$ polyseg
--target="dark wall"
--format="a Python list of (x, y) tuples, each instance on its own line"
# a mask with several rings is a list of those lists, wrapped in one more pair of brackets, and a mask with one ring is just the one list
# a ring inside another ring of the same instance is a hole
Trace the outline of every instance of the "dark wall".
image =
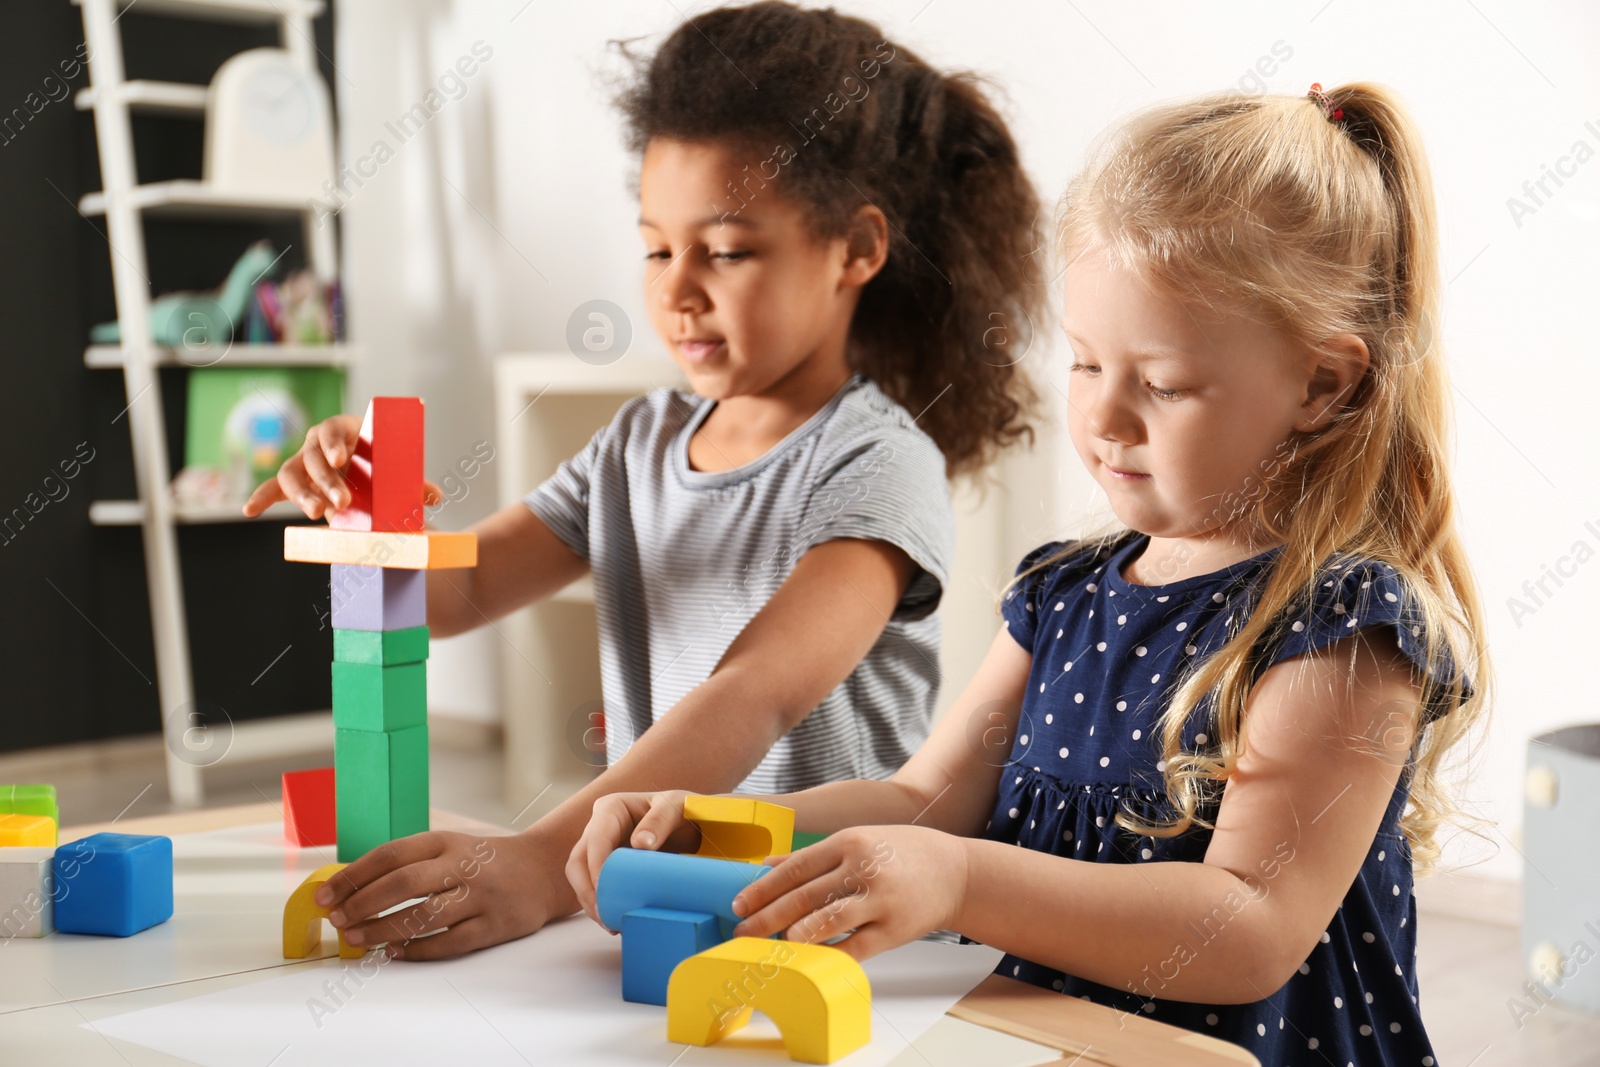
[[(135, 488), (121, 371), (85, 369), (82, 356), (90, 325), (116, 318), (104, 218), (82, 218), (74, 207), (81, 194), (101, 188), (93, 119), (63, 93), (88, 85), (87, 68), (69, 82), (63, 76), (84, 53), (80, 10), (64, 0), (0, 3), (0, 119), (12, 119), (0, 132), (0, 476), (0, 516), (14, 518), (0, 535), (0, 656), (6, 681), (0, 712), (0, 751), (157, 731), (167, 710), (160, 707), (139, 527), (91, 527), (87, 517), (91, 499), (132, 499)], [(234, 721), (328, 707), (331, 633), (324, 620), (328, 597), (326, 568), (284, 563), (280, 522), (181, 527), (179, 533), (196, 698)], [(127, 77), (205, 83), (225, 58), (245, 48), (278, 45), (275, 30), (144, 16), (134, 7), (120, 18)], [(299, 225), (236, 225), (167, 221), (144, 226), (153, 292), (214, 287), (251, 240), (267, 236), (279, 250), (292, 245), (281, 266), (303, 266)], [(203, 122), (197, 118), (134, 118), (138, 180), (200, 177)], [(171, 467), (182, 466), (186, 370), (161, 371)], [(315, 32), (325, 79), (335, 94), (331, 3)]]

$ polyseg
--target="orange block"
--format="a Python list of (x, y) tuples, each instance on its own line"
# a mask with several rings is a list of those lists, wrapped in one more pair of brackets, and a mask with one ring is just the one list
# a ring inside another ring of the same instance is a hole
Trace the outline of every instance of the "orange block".
[(284, 529), (284, 557), (287, 561), (384, 567), (396, 569), (423, 570), (474, 567), (477, 563), (477, 537), (475, 533), (457, 532), (395, 533), (340, 530), (327, 527), (289, 525)]

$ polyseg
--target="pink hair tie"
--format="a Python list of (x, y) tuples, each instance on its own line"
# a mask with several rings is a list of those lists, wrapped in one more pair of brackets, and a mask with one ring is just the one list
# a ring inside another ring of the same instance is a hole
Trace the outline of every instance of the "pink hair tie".
[(1312, 84), (1307, 96), (1316, 102), (1330, 121), (1338, 121), (1344, 117), (1343, 109), (1333, 107), (1328, 96), (1323, 90), (1320, 82)]

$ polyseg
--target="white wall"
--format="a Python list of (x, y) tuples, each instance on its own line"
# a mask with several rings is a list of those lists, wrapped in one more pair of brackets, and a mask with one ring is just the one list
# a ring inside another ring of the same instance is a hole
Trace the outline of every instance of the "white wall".
[[(1586, 557), (1600, 547), (1600, 510), (1590, 473), (1600, 440), (1589, 410), (1600, 376), (1590, 310), (1599, 287), (1600, 93), (1594, 50), (1600, 39), (1600, 9), (1574, 1), (1530, 6), (1501, 0), (1397, 5), (1364, 0), (1186, 5), (908, 0), (838, 5), (878, 20), (889, 36), (936, 62), (992, 74), (1007, 90), (1013, 127), (1041, 191), (1053, 201), (1095, 133), (1126, 110), (1229, 85), (1251, 88), (1258, 61), (1287, 53), (1260, 81), (1274, 91), (1303, 94), (1312, 81), (1383, 80), (1405, 95), (1428, 138), (1443, 219), (1443, 259), (1449, 283), (1444, 326), (1457, 393), (1457, 468), (1461, 526), (1479, 576), (1501, 688), (1496, 716), (1465, 785), (1467, 801), (1509, 835), (1520, 821), (1521, 775), (1529, 735), (1598, 716), (1582, 680), (1597, 630), (1589, 618), (1600, 583), (1600, 564), (1584, 562), (1536, 605), (1522, 589), (1584, 542)], [(570, 310), (597, 296), (621, 305), (639, 328), (636, 344), (653, 344), (642, 309), (629, 161), (601, 79), (608, 39), (660, 34), (703, 5), (633, 2), (524, 6), (524, 0), (339, 0), (339, 56), (343, 156), (352, 162), (383, 138), (396, 152), (352, 197), (342, 216), (352, 333), (367, 352), (352, 393), (416, 392), (429, 398), (429, 471), (441, 472), (478, 439), (492, 439), (489, 364), (499, 350), (560, 350)], [(1078, 526), (1103, 503), (1061, 435), (1047, 433), (1037, 453), (1008, 463), (994, 513), (1009, 558)], [(494, 718), (491, 631), (436, 645), (434, 706), (471, 716)], [(494, 54), (416, 138), (402, 144), (384, 128), (480, 39)], [(1519, 877), (1521, 859), (1498, 831), (1492, 847), (1461, 837), (1446, 852), (1455, 863), (1491, 857), (1478, 873)], [(1568, 155), (1566, 183), (1519, 221), (1506, 202)], [(439, 521), (457, 527), (493, 509), (490, 474)], [(1035, 352), (1039, 374), (1061, 380), (1055, 351)], [(1522, 597), (1534, 612), (1514, 618), (1508, 598)]]

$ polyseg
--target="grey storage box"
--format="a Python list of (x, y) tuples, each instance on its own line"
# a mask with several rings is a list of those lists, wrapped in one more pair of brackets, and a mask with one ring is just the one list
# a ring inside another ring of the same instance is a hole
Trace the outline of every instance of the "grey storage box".
[(1600, 724), (1569, 727), (1535, 736), (1528, 745), (1525, 797), (1522, 949), (1531, 984), (1527, 991), (1532, 1005), (1550, 999), (1583, 1011), (1600, 1014), (1600, 867), (1600, 849), (1594, 846), (1596, 824), (1600, 821)]

